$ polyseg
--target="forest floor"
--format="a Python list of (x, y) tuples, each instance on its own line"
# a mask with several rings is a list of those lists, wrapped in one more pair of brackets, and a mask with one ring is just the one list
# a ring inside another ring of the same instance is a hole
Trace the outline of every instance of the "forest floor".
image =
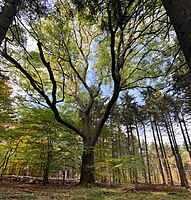
[(25, 200), (69, 200), (177, 200), (191, 200), (191, 190), (187, 190), (183, 188), (176, 187), (172, 187), (160, 185), (149, 185), (142, 184), (135, 186), (131, 185), (111, 187), (98, 187), (84, 188), (78, 187), (73, 184), (67, 184), (63, 185), (55, 184), (50, 184), (44, 187), (41, 183), (36, 183), (28, 184), (30, 183), (13, 182), (9, 180), (0, 180), (0, 200), (24, 199)]

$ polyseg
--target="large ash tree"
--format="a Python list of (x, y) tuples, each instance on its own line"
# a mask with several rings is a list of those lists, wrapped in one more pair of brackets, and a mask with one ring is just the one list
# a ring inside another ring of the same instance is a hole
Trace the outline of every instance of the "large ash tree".
[[(11, 48), (14, 43), (9, 40), (5, 41), (6, 43), (5, 48), (1, 51), (1, 55), (10, 63), (7, 67), (20, 77), (18, 80), (27, 93), (39, 103), (50, 108), (54, 114), (56, 120), (82, 138), (84, 150), (83, 149), (82, 159), (80, 185), (94, 184), (94, 149), (97, 141), (106, 122), (121, 91), (134, 87), (147, 87), (151, 79), (156, 78), (162, 75), (160, 70), (161, 60), (161, 53), (167, 46), (162, 44), (162, 42), (166, 43), (163, 36), (165, 26), (161, 22), (165, 14), (161, 7), (155, 2), (154, 6), (156, 9), (155, 15), (149, 11), (153, 8), (150, 1), (130, 1), (102, 1), (98, 4), (89, 4), (89, 1), (84, 4), (78, 4), (78, 10), (73, 3), (69, 1), (56, 1), (55, 8), (46, 16), (39, 18), (30, 22), (28, 32), (35, 40), (37, 44), (37, 51), (31, 51), (24, 44), (20, 44), (20, 53), (15, 51), (15, 47)], [(97, 101), (103, 101), (103, 107), (98, 116), (94, 116)], [(67, 111), (72, 112), (76, 118), (72, 119), (67, 115)], [(154, 48), (160, 40), (160, 52)], [(148, 45), (147, 50), (143, 49)], [(155, 52), (153, 56), (151, 52)], [(158, 56), (156, 52), (160, 53)]]

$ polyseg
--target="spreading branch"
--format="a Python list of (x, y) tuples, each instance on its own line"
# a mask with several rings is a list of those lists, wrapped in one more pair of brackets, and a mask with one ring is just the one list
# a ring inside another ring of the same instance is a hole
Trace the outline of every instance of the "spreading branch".
[(47, 104), (53, 112), (56, 120), (60, 123), (62, 124), (73, 131), (77, 134), (83, 138), (85, 137), (79, 130), (72, 125), (65, 121), (61, 118), (58, 110), (56, 106), (56, 102), (52, 103), (49, 98), (44, 92), (44, 91), (39, 88), (37, 82), (36, 84), (36, 80), (22, 67), (20, 63), (16, 60), (6, 53), (1, 52), (1, 55), (11, 63), (15, 65), (16, 68), (20, 70), (22, 74), (24, 74), (27, 79), (29, 80), (31, 85), (34, 89), (36, 91), (44, 98)]

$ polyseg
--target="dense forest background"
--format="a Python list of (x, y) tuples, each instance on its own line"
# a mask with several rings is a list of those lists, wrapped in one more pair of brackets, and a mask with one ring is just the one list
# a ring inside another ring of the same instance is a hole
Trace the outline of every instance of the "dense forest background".
[[(165, 2), (157, 0), (101, 1), (15, 1), (14, 10), (10, 11), (9, 22), (6, 33), (1, 32), (4, 38), (1, 42), (0, 89), (0, 175), (10, 175), (40, 177), (44, 184), (48, 184), (50, 177), (65, 180), (77, 180), (82, 185), (98, 183), (114, 184), (137, 183), (160, 183), (166, 185), (180, 185), (188, 188), (191, 181), (191, 140), (190, 136), (191, 104), (191, 89), (190, 64), (186, 53), (187, 49), (180, 38), (169, 14)], [(3, 16), (6, 7), (11, 1), (0, 1), (2, 8), (0, 19), (4, 19), (7, 15)]]

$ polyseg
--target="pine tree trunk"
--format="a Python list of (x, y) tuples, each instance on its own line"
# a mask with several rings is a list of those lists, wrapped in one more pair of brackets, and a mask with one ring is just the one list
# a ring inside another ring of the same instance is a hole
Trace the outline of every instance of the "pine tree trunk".
[(161, 140), (159, 136), (159, 134), (158, 127), (156, 121), (152, 122), (154, 123), (155, 128), (158, 141), (159, 145), (160, 155), (161, 153), (161, 160), (163, 161), (161, 161), (163, 164), (165, 170), (167, 174), (167, 179), (168, 177), (168, 171), (164, 156), (163, 148), (162, 147)]
[[(117, 157), (116, 148), (117, 144), (116, 139), (117, 141), (116, 134), (113, 135), (112, 144), (112, 159), (118, 158)], [(118, 183), (117, 182), (116, 170), (113, 166), (112, 171), (112, 178), (114, 183)]]
[(149, 183), (151, 183), (151, 171), (150, 166), (149, 155), (148, 148), (147, 137), (144, 123), (143, 125), (143, 129), (145, 142), (146, 153), (147, 165), (148, 171), (148, 175)]
[[(120, 127), (118, 124), (118, 128), (117, 141), (117, 146), (118, 150), (117, 154), (117, 158), (121, 158), (122, 157), (122, 153), (121, 140), (121, 134), (118, 133), (121, 133)], [(117, 182), (120, 183), (121, 183), (121, 175), (122, 171), (118, 168), (117, 169)]]
[(188, 141), (189, 147), (189, 154), (191, 154), (191, 140), (189, 135), (188, 130), (184, 117), (183, 113), (181, 111), (182, 121), (184, 125), (185, 130)]
[(184, 141), (185, 146), (187, 151), (188, 151), (188, 152), (191, 160), (191, 150), (190, 152), (189, 147), (185, 133), (183, 128), (181, 120), (178, 114), (179, 113), (176, 113), (177, 115), (178, 120), (181, 130)]
[(158, 159), (160, 171), (162, 178), (164, 186), (165, 184), (166, 186), (166, 182), (164, 173), (161, 160), (159, 152), (157, 143), (154, 129), (152, 119), (151, 121), (151, 126), (153, 134), (154, 141), (156, 152)]
[(163, 165), (167, 175), (168, 183), (172, 185), (173, 185), (173, 181), (172, 178), (171, 173), (169, 173), (170, 168), (167, 163), (167, 158), (164, 146), (162, 139), (162, 136), (160, 131), (159, 130), (158, 123), (157, 125), (156, 121), (154, 121), (155, 128), (157, 135), (158, 140), (161, 154), (161, 157), (163, 161)]
[(178, 147), (175, 136), (172, 123), (171, 118), (169, 114), (168, 112), (168, 117), (163, 118), (165, 119), (165, 125), (167, 129), (167, 132), (169, 136), (170, 141), (172, 148), (173, 153), (175, 157), (176, 163), (178, 168), (181, 184), (182, 187), (188, 187), (188, 183), (187, 181), (185, 172), (181, 156), (180, 155)]
[(136, 128), (137, 135), (139, 147), (141, 156), (141, 159), (143, 167), (143, 174), (145, 181), (145, 183), (148, 183), (147, 176), (145, 168), (145, 164), (143, 154), (141, 143), (140, 139), (139, 132), (137, 124), (135, 124)]
[[(128, 153), (127, 151), (128, 155), (132, 155), (131, 146), (130, 131), (128, 126), (126, 126), (127, 140), (127, 149)], [(133, 178), (132, 175), (132, 169), (130, 168), (128, 169), (129, 173), (129, 178), (131, 182)]]
[(168, 16), (169, 16), (171, 24), (173, 24), (175, 30), (181, 47), (183, 51), (186, 60), (191, 72), (191, 36), (190, 32), (191, 28), (191, 1), (189, 0), (162, 0), (163, 6), (164, 6)]
[[(131, 140), (132, 151), (132, 155), (135, 156), (135, 144), (134, 137), (131, 125), (130, 126)], [(133, 183), (137, 183), (138, 181), (138, 172), (136, 168), (133, 168)]]
[(172, 173), (168, 158), (166, 152), (165, 146), (164, 145), (162, 136), (160, 128), (158, 128), (160, 140), (161, 140), (161, 143), (164, 154), (164, 158), (167, 166), (167, 172), (168, 170), (167, 174), (169, 179), (168, 182), (171, 183), (169, 184), (173, 186), (174, 184)]

